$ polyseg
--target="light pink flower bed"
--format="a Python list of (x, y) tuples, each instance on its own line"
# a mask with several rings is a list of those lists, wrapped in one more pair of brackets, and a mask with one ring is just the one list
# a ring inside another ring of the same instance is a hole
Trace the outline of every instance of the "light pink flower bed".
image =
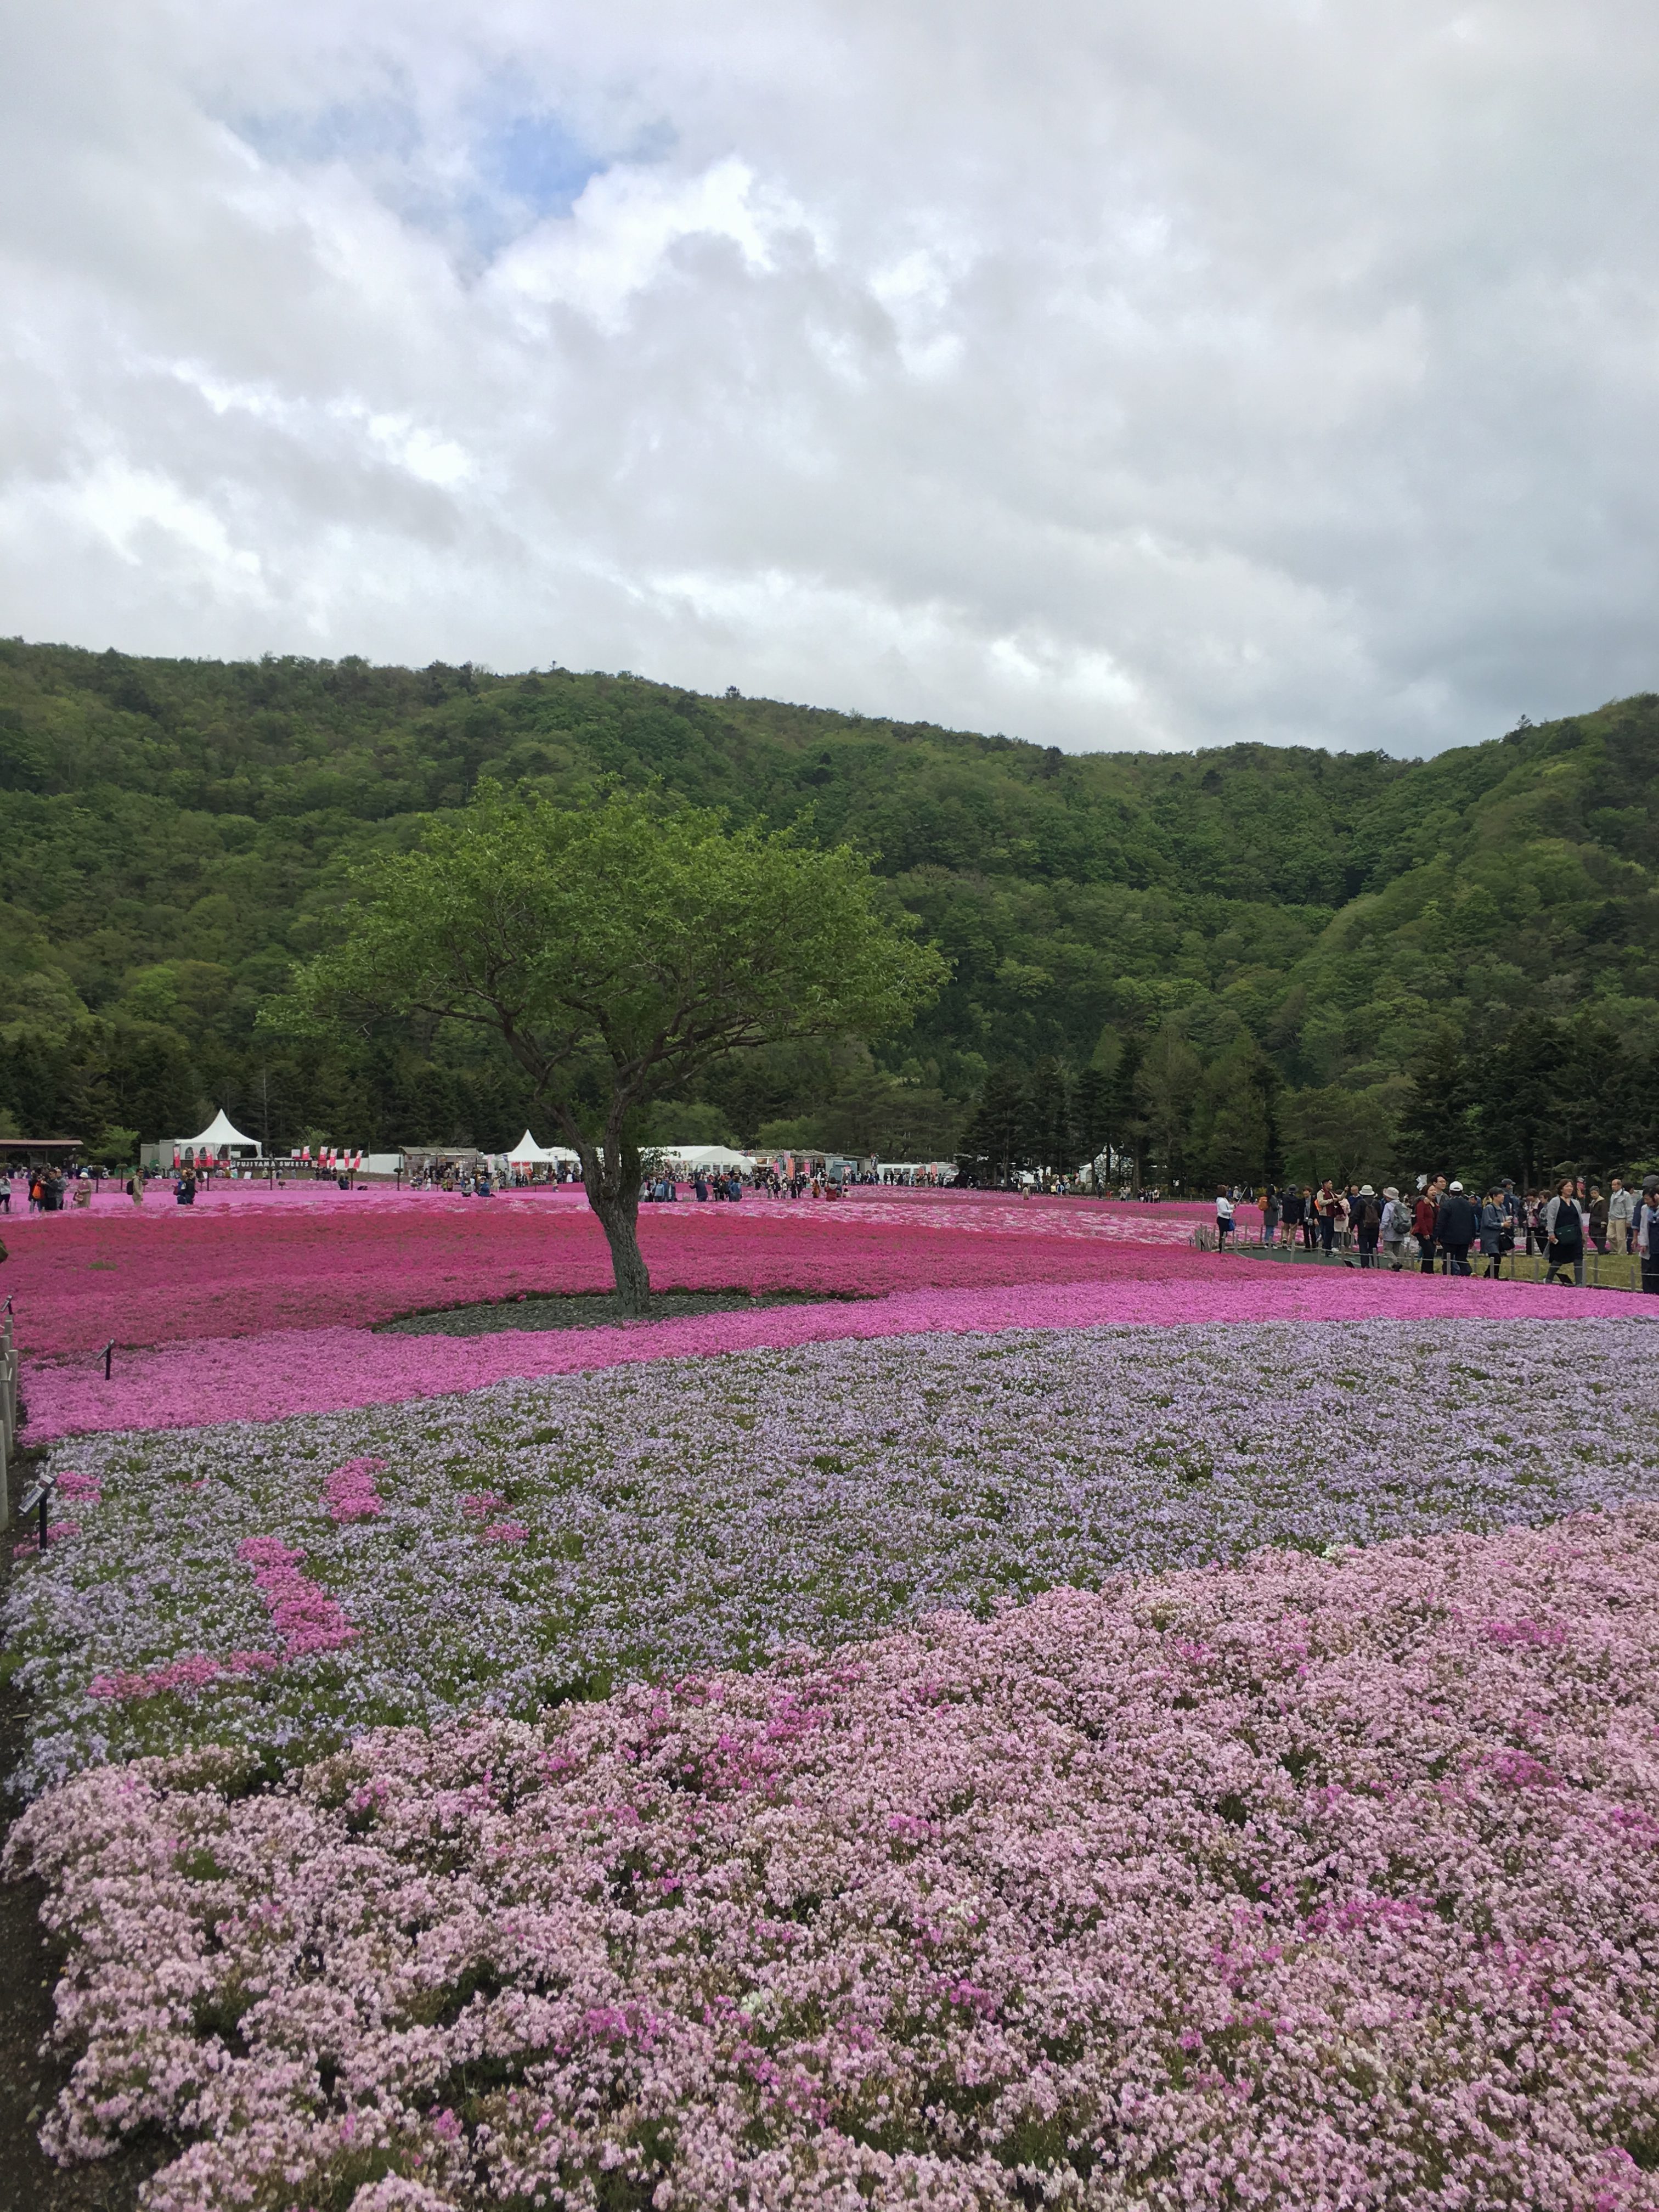
[(381, 1733), (274, 1793), (247, 1796), (229, 1753), (90, 1771), (36, 1803), (18, 1826), (12, 1863), (43, 1874), (70, 1964), (58, 1996), (59, 2037), (81, 2057), (48, 2130), (60, 2151), (94, 2154), (124, 2135), (156, 2128), (189, 2145), (150, 2186), (153, 2212), (331, 2205), (362, 2212), (513, 2206), (1018, 2206), (1523, 2207), (1604, 2212), (1659, 2204), (1659, 1508), (1525, 1533), (1409, 1540), (1332, 1562), (1287, 1553), (1095, 1595), (1062, 1589), (984, 1625), (955, 1614), (823, 1659), (632, 1692), (548, 1720)]
[(1129, 1279), (971, 1291), (908, 1291), (868, 1302), (785, 1306), (621, 1327), (465, 1336), (381, 1334), (346, 1328), (278, 1331), (252, 1342), (237, 1337), (122, 1354), (111, 1382), (98, 1364), (25, 1364), (30, 1440), (40, 1442), (102, 1429), (172, 1428), (348, 1409), (475, 1389), (510, 1377), (562, 1374), (671, 1357), (712, 1356), (769, 1346), (920, 1334), (1310, 1320), (1642, 1316), (1643, 1304), (1621, 1294), (1378, 1271), (1272, 1268), (1202, 1253), (1145, 1255)]

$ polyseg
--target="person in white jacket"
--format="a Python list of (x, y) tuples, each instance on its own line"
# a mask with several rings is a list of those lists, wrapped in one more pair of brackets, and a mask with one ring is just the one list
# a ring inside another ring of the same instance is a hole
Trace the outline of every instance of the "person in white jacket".
[(1397, 1187), (1389, 1186), (1382, 1190), (1384, 1202), (1380, 1227), (1380, 1245), (1392, 1272), (1401, 1272), (1404, 1263), (1404, 1239), (1412, 1233), (1413, 1212), (1402, 1200)]

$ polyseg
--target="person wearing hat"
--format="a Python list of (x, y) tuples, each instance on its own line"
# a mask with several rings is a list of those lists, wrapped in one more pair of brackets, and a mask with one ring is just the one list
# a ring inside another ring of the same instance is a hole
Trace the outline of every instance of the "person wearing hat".
[(1636, 1248), (1641, 1256), (1641, 1288), (1645, 1294), (1659, 1294), (1659, 1176), (1651, 1175), (1644, 1179), (1640, 1200), (1633, 1220)]
[(1412, 1211), (1402, 1200), (1397, 1187), (1385, 1186), (1382, 1194), (1383, 1204), (1380, 1229), (1381, 1247), (1392, 1272), (1401, 1272), (1402, 1267), (1404, 1239), (1411, 1233), (1413, 1224)]
[(1461, 1181), (1454, 1180), (1441, 1200), (1437, 1212), (1436, 1239), (1446, 1256), (1446, 1273), (1466, 1276), (1471, 1275), (1468, 1250), (1480, 1235), (1480, 1219), (1479, 1212), (1466, 1194)]
[(1382, 1210), (1372, 1186), (1367, 1182), (1355, 1193), (1350, 1202), (1350, 1221), (1359, 1255), (1360, 1268), (1374, 1268), (1376, 1264), (1376, 1252), (1382, 1218)]

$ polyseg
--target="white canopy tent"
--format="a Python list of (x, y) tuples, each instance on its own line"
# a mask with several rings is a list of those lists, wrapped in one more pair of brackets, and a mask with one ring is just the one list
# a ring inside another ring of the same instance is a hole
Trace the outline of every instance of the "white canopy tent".
[(261, 1157), (261, 1145), (236, 1129), (222, 1107), (209, 1127), (192, 1139), (173, 1139), (170, 1148), (178, 1156), (190, 1152), (198, 1160), (206, 1156), (216, 1158), (226, 1153), (240, 1158)]
[(579, 1156), (573, 1149), (556, 1146), (544, 1147), (537, 1144), (527, 1127), (520, 1141), (507, 1156), (509, 1166), (520, 1167), (558, 1164), (580, 1164)]
[(653, 1147), (667, 1159), (690, 1169), (747, 1171), (752, 1170), (756, 1163), (756, 1156), (738, 1152), (726, 1145), (663, 1146)]

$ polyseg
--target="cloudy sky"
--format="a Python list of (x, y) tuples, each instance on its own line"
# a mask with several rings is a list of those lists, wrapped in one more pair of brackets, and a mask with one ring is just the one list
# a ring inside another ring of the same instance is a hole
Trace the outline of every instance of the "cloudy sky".
[(1074, 749), (1274, 740), (1426, 752), (1659, 683), (1659, 7), (1642, 0), (0, 0), (0, 632), (167, 654), (297, 653), (604, 668), (1023, 735)]

